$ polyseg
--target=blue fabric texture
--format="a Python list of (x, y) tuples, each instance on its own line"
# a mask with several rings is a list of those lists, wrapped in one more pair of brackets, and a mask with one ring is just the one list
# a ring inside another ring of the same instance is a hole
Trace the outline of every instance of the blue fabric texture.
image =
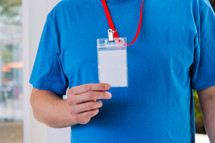
[[(144, 0), (143, 21), (139, 37), (135, 43), (128, 47), (127, 53), (128, 61), (128, 87), (112, 88), (109, 90), (112, 94), (112, 99), (108, 100), (102, 100), (104, 104), (97, 116), (93, 117), (89, 123), (85, 125), (76, 125), (72, 127), (71, 142), (76, 143), (167, 143), (194, 143), (195, 128), (194, 119), (194, 110), (192, 90), (200, 90), (215, 85), (215, 15), (208, 0)], [(96, 38), (107, 38), (108, 23), (100, 0), (62, 0), (49, 14), (44, 29), (30, 80), (30, 83), (36, 88), (50, 90), (60, 95), (65, 94), (67, 88), (89, 83), (98, 83), (97, 51)], [(121, 37), (127, 37), (129, 44), (133, 39), (137, 30), (139, 19), (141, 4), (141, 0), (106, 0), (116, 29)]]

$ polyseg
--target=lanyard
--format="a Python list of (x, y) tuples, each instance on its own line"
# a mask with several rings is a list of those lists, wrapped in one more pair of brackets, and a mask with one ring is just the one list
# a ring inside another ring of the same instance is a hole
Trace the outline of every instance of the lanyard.
[[(119, 37), (118, 32), (117, 34), (118, 30), (117, 32), (113, 23), (113, 21), (110, 14), (106, 1), (107, 0), (101, 0), (102, 2), (105, 13), (110, 27), (114, 32), (113, 36), (115, 37)], [(127, 44), (127, 46), (128, 46), (134, 43), (138, 37), (141, 27), (142, 21), (143, 6), (143, 0), (142, 0), (141, 9), (140, 17), (139, 22), (139, 23), (136, 35), (135, 36), (135, 37), (131, 43)]]

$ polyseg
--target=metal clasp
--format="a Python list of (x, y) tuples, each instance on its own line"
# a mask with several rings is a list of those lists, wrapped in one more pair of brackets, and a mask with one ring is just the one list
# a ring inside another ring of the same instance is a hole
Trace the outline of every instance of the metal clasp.
[(116, 31), (111, 30), (113, 29), (108, 29), (108, 37), (109, 41), (114, 41), (114, 39), (113, 35)]

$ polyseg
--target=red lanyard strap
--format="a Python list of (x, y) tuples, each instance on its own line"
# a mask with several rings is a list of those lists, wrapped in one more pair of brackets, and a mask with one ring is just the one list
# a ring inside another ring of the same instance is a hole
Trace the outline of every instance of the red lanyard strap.
[[(114, 26), (113, 21), (110, 14), (106, 1), (107, 0), (101, 0), (102, 2), (105, 13), (110, 27), (114, 32), (114, 37), (119, 37), (119, 36)], [(143, 6), (143, 0), (142, 0), (141, 9), (140, 17), (139, 22), (139, 23), (136, 35), (135, 36), (135, 37), (131, 43), (127, 44), (127, 46), (128, 46), (134, 43), (138, 37), (138, 36), (140, 32), (142, 21)]]

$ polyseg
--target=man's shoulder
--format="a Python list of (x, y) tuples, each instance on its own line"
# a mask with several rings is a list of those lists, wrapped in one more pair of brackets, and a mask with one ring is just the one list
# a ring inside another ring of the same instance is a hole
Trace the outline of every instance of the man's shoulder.
[(54, 8), (49, 12), (48, 17), (50, 17), (54, 19), (56, 18), (58, 19), (63, 15), (66, 13), (69, 13), (67, 12), (71, 13), (71, 10), (75, 9), (73, 7), (76, 5), (77, 1), (78, 0), (61, 0), (60, 2), (56, 4)]
[(70, 10), (72, 6), (73, 7), (84, 5), (88, 2), (91, 2), (88, 0), (61, 0), (55, 7), (56, 9), (61, 8), (70, 8)]
[(53, 16), (55, 15), (62, 14), (62, 13), (65, 14), (65, 12), (73, 13), (73, 10), (77, 10), (76, 9), (84, 6), (85, 5), (89, 5), (93, 2), (90, 0), (61, 0), (52, 10), (49, 14)]
[(75, 5), (76, 5), (77, 1), (78, 0), (61, 0), (52, 10), (50, 13), (55, 13), (66, 9), (70, 8)]

